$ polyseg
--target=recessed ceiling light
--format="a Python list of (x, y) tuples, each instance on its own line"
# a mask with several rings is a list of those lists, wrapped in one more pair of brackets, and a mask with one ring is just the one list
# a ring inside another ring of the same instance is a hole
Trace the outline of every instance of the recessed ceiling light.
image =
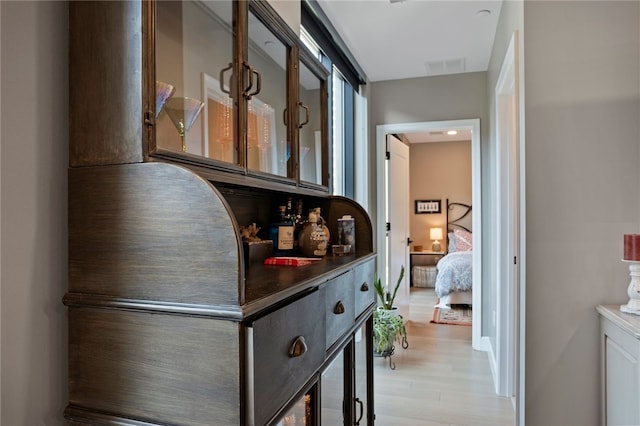
[(448, 133), (446, 134), (451, 135), (456, 135), (458, 132), (455, 130), (450, 130), (446, 132)]

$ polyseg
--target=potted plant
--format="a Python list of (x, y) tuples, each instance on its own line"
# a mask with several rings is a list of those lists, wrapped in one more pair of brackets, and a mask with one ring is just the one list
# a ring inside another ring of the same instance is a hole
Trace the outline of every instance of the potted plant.
[(399, 277), (392, 293), (385, 289), (376, 273), (374, 280), (374, 286), (381, 304), (373, 313), (373, 333), (374, 353), (378, 356), (389, 357), (390, 368), (395, 369), (395, 365), (392, 363), (391, 358), (395, 349), (394, 343), (398, 342), (405, 350), (408, 346), (407, 334), (403, 318), (397, 312), (397, 307), (393, 306), (394, 300), (401, 282), (404, 276), (404, 265), (401, 269)]
[(392, 293), (386, 290), (382, 283), (380, 278), (377, 274), (377, 271), (374, 275), (374, 286), (379, 300), (381, 304), (381, 308), (385, 310), (389, 310), (396, 309), (393, 305), (396, 295), (405, 272), (404, 265), (402, 265), (400, 273), (394, 289)]

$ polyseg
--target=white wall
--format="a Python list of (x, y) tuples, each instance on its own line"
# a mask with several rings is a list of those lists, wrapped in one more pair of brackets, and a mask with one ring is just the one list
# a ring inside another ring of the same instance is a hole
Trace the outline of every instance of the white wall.
[(1, 237), (0, 249), (2, 269), (0, 274), (2, 403), (1, 423), (8, 426), (63, 425), (62, 413), (67, 399), (67, 332), (66, 310), (62, 303), (67, 277), (67, 220), (68, 104), (67, 37), (68, 16), (66, 2), (17, 2), (1, 1), (1, 60), (2, 98), (0, 175)]
[(627, 266), (621, 262), (623, 233), (639, 232), (640, 222), (640, 125), (640, 51), (639, 2), (593, 1), (524, 2), (526, 214), (526, 426), (545, 425), (579, 426), (599, 424), (599, 353), (598, 318), (594, 308), (599, 303), (625, 303), (629, 280)]

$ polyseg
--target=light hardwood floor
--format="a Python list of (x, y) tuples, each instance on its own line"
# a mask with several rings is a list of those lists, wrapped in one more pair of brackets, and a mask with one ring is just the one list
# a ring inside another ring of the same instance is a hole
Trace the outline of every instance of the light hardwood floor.
[(388, 359), (374, 358), (374, 382), (376, 425), (385, 426), (435, 426), (450, 425), (489, 426), (514, 426), (514, 411), (510, 399), (496, 396), (486, 352), (474, 351), (471, 346), (471, 327), (430, 323), (437, 298), (433, 289), (411, 288), (410, 316), (407, 326), (409, 349), (397, 348), (392, 358), (396, 365), (396, 370), (390, 370)]

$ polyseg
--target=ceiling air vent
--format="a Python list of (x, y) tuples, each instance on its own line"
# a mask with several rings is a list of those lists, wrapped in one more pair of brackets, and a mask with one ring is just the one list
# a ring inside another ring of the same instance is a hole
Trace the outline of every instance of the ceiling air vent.
[(466, 69), (464, 57), (458, 59), (454, 59), (434, 61), (427, 61), (425, 64), (427, 76), (464, 73)]

